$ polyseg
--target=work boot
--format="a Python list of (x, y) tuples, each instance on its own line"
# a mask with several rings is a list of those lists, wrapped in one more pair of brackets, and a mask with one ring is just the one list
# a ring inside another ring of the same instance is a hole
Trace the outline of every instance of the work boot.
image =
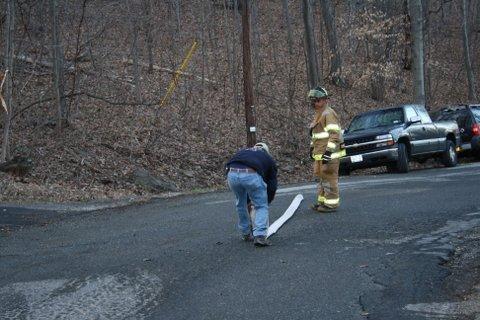
[(325, 213), (334, 212), (338, 209), (336, 208), (334, 208), (328, 207), (322, 204), (321, 204), (317, 205), (317, 206), (315, 210), (319, 212)]
[(317, 203), (313, 203), (315, 204), (310, 205), (310, 209), (311, 209), (315, 211), (317, 211), (317, 208), (322, 204)]
[(255, 236), (254, 239), (254, 245), (258, 247), (260, 247), (271, 246), (271, 242), (265, 237), (267, 236)]
[(252, 242), (254, 240), (254, 236), (253, 238), (252, 234), (248, 233), (250, 234), (246, 234), (242, 235), (242, 240), (246, 242)]

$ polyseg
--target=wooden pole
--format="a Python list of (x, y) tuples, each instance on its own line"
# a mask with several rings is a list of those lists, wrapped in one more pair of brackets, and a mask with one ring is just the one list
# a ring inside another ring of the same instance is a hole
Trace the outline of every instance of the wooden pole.
[(245, 111), (247, 138), (247, 146), (250, 147), (256, 143), (256, 129), (254, 109), (253, 82), (251, 68), (250, 32), (249, 11), (250, 0), (242, 0), (242, 34), (243, 56), (243, 81), (244, 89)]

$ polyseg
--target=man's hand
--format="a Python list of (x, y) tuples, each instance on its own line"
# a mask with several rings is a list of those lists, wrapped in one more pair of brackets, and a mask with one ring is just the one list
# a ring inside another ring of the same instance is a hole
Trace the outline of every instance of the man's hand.
[(322, 164), (326, 164), (330, 162), (332, 160), (331, 156), (332, 152), (328, 150), (326, 151), (325, 152), (322, 157)]

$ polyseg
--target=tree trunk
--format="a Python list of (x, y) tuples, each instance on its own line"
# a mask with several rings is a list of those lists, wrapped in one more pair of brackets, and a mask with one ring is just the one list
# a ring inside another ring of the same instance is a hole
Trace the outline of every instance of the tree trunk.
[(342, 61), (338, 43), (338, 40), (336, 32), (335, 15), (334, 7), (331, 0), (320, 0), (323, 18), (325, 25), (327, 36), (331, 54), (330, 55), (330, 75), (334, 85), (341, 86), (342, 84), (341, 73), (342, 65)]
[[(7, 110), (5, 110), (2, 147), (0, 162), (4, 162), (10, 158), (10, 143), (9, 139), (10, 133), (11, 120), (13, 113), (12, 95), (13, 93), (13, 80), (12, 82), (13, 68), (14, 42), (15, 3), (15, 0), (7, 0), (6, 4), (5, 27), (5, 40), (4, 63), (6, 69), (4, 75), (5, 79), (4, 98), (7, 106)], [(10, 74), (7, 73), (7, 69), (8, 71)]]
[(385, 78), (382, 70), (381, 65), (384, 60), (383, 52), (382, 43), (379, 39), (374, 39), (372, 45), (372, 51), (374, 67), (373, 66), (374, 70), (371, 81), (371, 95), (372, 99), (379, 101), (383, 101), (385, 97)]
[(239, 0), (234, 0), (233, 20), (232, 27), (232, 32), (233, 36), (232, 41), (232, 66), (233, 66), (232, 70), (231, 79), (233, 87), (234, 104), (237, 114), (241, 113), (240, 112), (239, 101), (239, 89), (238, 82), (239, 64), (237, 60), (237, 37), (240, 23), (239, 14)]
[(177, 28), (179, 33), (180, 33), (181, 27), (181, 19), (180, 4), (180, 0), (174, 0), (175, 4), (175, 10), (177, 22)]
[(262, 66), (260, 54), (260, 50), (261, 46), (260, 41), (260, 36), (261, 32), (259, 28), (258, 17), (258, 12), (257, 1), (253, 0), (251, 3), (251, 29), (252, 39), (251, 44), (252, 42), (253, 64), (253, 75), (255, 90), (255, 94), (257, 97), (259, 90), (259, 85), (261, 82), (262, 70)]
[(64, 90), (64, 64), (63, 49), (60, 37), (60, 30), (58, 8), (57, 0), (50, 0), (50, 8), (52, 20), (52, 39), (53, 55), (54, 77), (54, 91), (56, 96), (58, 109), (57, 116), (57, 127), (60, 132), (64, 125), (68, 124), (66, 105)]
[[(227, 61), (227, 74), (231, 79), (232, 77), (233, 61), (232, 61), (230, 53), (229, 40), (229, 38), (234, 38), (233, 34), (228, 33), (224, 33), (224, 42), (225, 54)], [(229, 10), (227, 10), (228, 6), (227, 5), (227, 1), (224, 1), (223, 4), (224, 5), (223, 10), (223, 16), (224, 22), (223, 22), (225, 26), (229, 26), (228, 18), (228, 14)], [(223, 100), (225, 109), (227, 108), (227, 78), (225, 77), (224, 81), (223, 90), (224, 96)], [(231, 23), (232, 26), (235, 23)], [(235, 42), (235, 39), (232, 41)]]
[[(82, 29), (85, 18), (86, 6), (88, 0), (83, 0), (79, 25), (78, 24), (75, 48), (75, 55), (73, 61), (73, 73), (71, 89), (69, 95), (73, 96), (75, 92), (79, 92), (80, 90), (79, 72), (78, 67), (79, 58), (81, 53), (81, 49)], [(76, 99), (72, 98), (69, 102), (67, 110), (67, 119), (71, 118), (69, 112), (71, 111), (72, 107), (76, 105)]]
[(413, 39), (412, 51), (413, 59), (413, 74), (414, 96), (414, 102), (421, 104), (425, 104), (425, 96), (424, 73), (424, 51), (423, 28), (423, 13), (421, 0), (409, 0), (409, 10), (411, 18), (411, 27)]
[(293, 45), (293, 31), (290, 14), (288, 8), (288, 0), (282, 0), (283, 11), (285, 20), (285, 23), (287, 27), (287, 37), (288, 55), (287, 78), (287, 93), (288, 113), (288, 117), (291, 121), (286, 121), (287, 125), (289, 145), (294, 148), (298, 146), (298, 143), (295, 143), (296, 136), (294, 132), (295, 124), (293, 120), (295, 115), (294, 112), (294, 100), (293, 100), (295, 92), (295, 72), (296, 72), (293, 59), (294, 58)]
[(315, 46), (314, 33), (312, 20), (311, 9), (309, 0), (303, 0), (303, 19), (305, 31), (305, 48), (307, 59), (307, 72), (309, 85), (310, 89), (322, 84), (322, 80), (321, 82), (322, 77), (321, 73), (318, 69), (317, 56), (316, 58)]
[(243, 72), (245, 103), (245, 111), (247, 135), (247, 146), (252, 147), (256, 142), (256, 129), (254, 111), (253, 82), (252, 84), (251, 62), (250, 41), (250, 29), (249, 14), (250, 0), (242, 0), (242, 34), (243, 56)]
[(410, 0), (404, 0), (404, 29), (405, 39), (404, 50), (403, 65), (405, 70), (411, 70), (412, 66), (412, 52), (411, 43), (412, 41), (411, 30), (409, 26), (411, 25), (411, 20), (410, 15), (408, 11), (408, 1)]
[(199, 114), (198, 123), (198, 128), (202, 135), (205, 142), (207, 138), (207, 127), (205, 121), (205, 83), (206, 55), (206, 31), (205, 33), (206, 25), (206, 5), (204, 1), (202, 4), (201, 25), (200, 37), (201, 39), (201, 54), (202, 58), (201, 71), (202, 80), (201, 83), (200, 110), (196, 110)]
[(479, 33), (480, 31), (480, 2), (476, 1), (472, 2), (475, 4), (475, 12), (474, 27), (474, 31), (475, 33)]
[[(167, 49), (168, 54), (167, 58), (171, 64), (172, 69), (177, 69), (177, 57), (181, 55), (179, 48), (182, 47), (177, 43), (179, 42), (178, 38), (179, 38), (181, 32), (180, 9), (179, 0), (171, 0), (171, 10), (172, 18), (176, 22), (173, 24), (168, 23), (169, 27), (169, 31), (170, 47), (168, 51)], [(171, 18), (169, 15), (167, 19)], [(183, 88), (186, 89), (186, 86)]]
[(132, 40), (131, 53), (133, 64), (132, 63), (133, 71), (133, 80), (135, 88), (135, 97), (137, 101), (141, 101), (141, 91), (139, 63), (139, 55), (138, 38), (139, 28), (138, 13), (137, 8), (132, 1), (130, 4), (130, 19), (132, 30), (132, 35), (133, 39)]
[(152, 22), (151, 24), (152, 15), (151, 0), (144, 0), (143, 2), (144, 16), (144, 20), (145, 36), (147, 48), (148, 60), (148, 72), (151, 73), (153, 72), (154, 59), (153, 56), (153, 45)]
[(462, 24), (463, 30), (462, 34), (464, 51), (464, 57), (465, 67), (467, 72), (468, 84), (468, 98), (470, 102), (476, 101), (476, 92), (475, 79), (473, 71), (472, 63), (471, 62), (469, 46), (468, 27), (467, 0), (462, 0)]
[(430, 33), (431, 23), (430, 15), (428, 13), (430, 2), (429, 0), (423, 0), (424, 22), (424, 41), (425, 45), (424, 52), (424, 61), (425, 83), (425, 103), (427, 106), (430, 105), (430, 101), (432, 100), (432, 89), (431, 85), (432, 79), (432, 74), (430, 66), (431, 56), (431, 49), (433, 46), (432, 38)]
[[(390, 29), (380, 30), (378, 35), (370, 38), (371, 48), (373, 67), (373, 72), (370, 85), (371, 85), (371, 98), (378, 101), (383, 101), (385, 98), (385, 75), (382, 66), (389, 62), (387, 52), (389, 49), (389, 44), (390, 40), (388, 36), (389, 32), (391, 32), (391, 26)], [(384, 1), (381, 2), (383, 3), (373, 4), (371, 10), (375, 12), (380, 16), (387, 20), (391, 19), (392, 17), (388, 4)], [(377, 23), (381, 23), (380, 21), (376, 21)]]
[(288, 0), (282, 0), (283, 12), (285, 17), (285, 21), (287, 28), (287, 43), (288, 47), (289, 57), (291, 59), (293, 55), (293, 31), (291, 21), (291, 19), (288, 8)]

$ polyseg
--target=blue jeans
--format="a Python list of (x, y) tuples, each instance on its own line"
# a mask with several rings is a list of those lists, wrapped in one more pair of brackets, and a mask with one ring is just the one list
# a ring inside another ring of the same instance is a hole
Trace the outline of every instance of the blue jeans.
[(239, 218), (238, 229), (244, 234), (250, 234), (251, 224), (249, 214), (247, 208), (247, 194), (252, 202), (256, 211), (253, 232), (253, 236), (266, 236), (268, 227), (268, 209), (267, 186), (260, 175), (256, 173), (245, 173), (229, 172), (227, 176), (227, 180), (230, 188), (234, 193), (236, 197), (236, 208)]

